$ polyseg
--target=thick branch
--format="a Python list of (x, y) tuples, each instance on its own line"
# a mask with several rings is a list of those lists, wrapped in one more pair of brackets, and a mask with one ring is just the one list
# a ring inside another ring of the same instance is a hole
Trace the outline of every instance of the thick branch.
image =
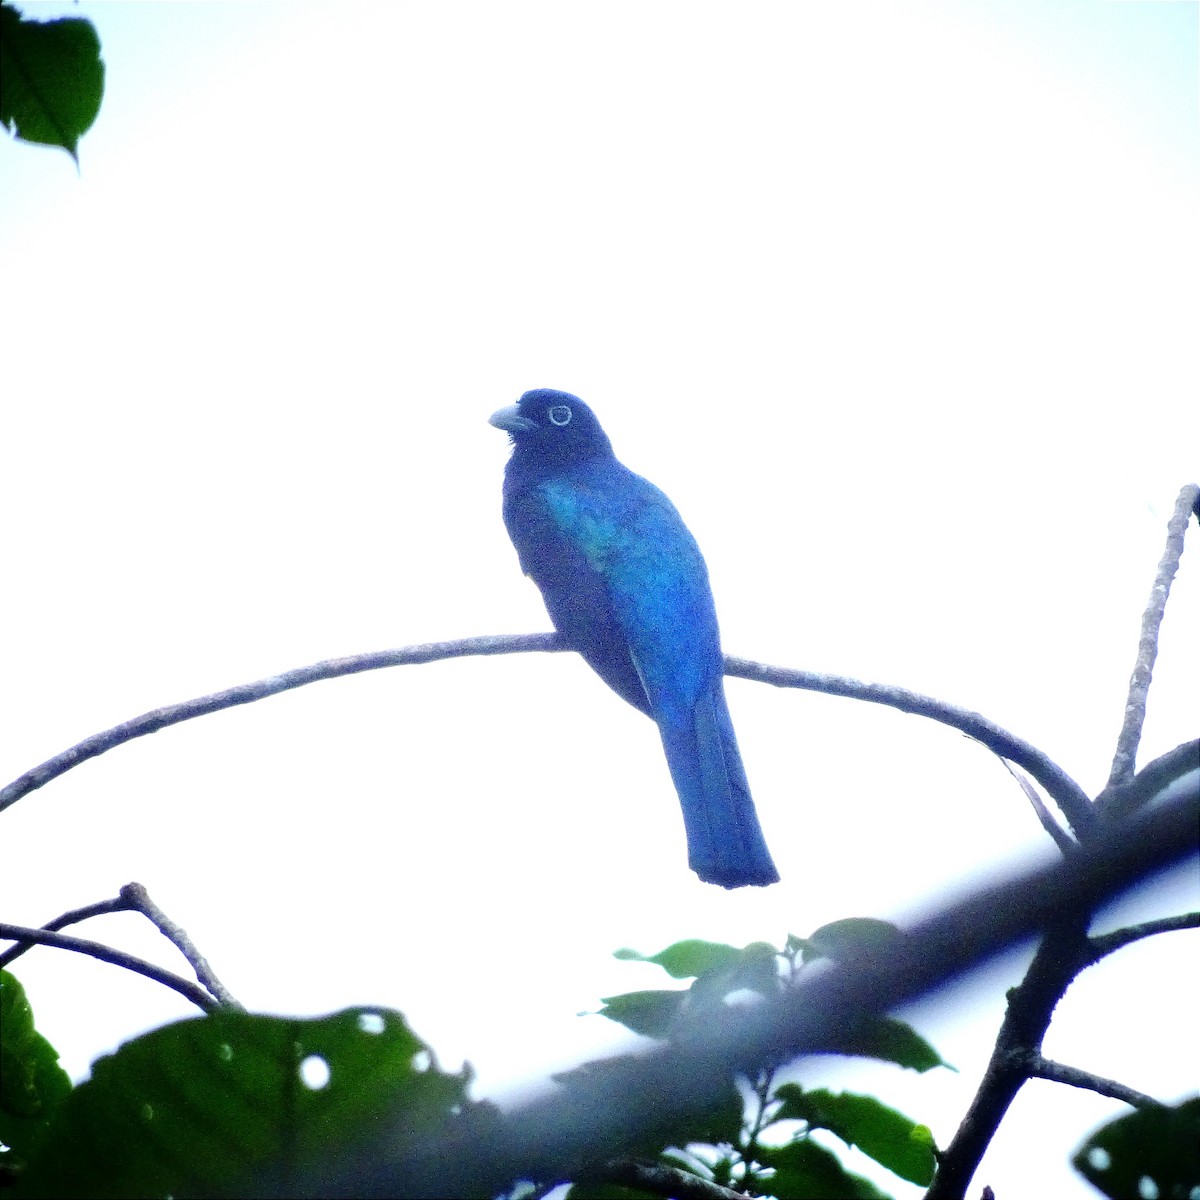
[(1162, 1104), (1152, 1097), (1137, 1091), (1117, 1081), (1098, 1076), (1086, 1071), (1043, 1058), (1039, 1053), (1029, 1055), (1023, 1066), (1028, 1077), (1034, 1077), (1093, 1092), (1126, 1103), (1135, 1108), (1159, 1108)]
[(137, 973), (175, 990), (206, 1012), (216, 1011), (219, 1003), (199, 986), (149, 962), (103, 944), (65, 934), (4, 923), (0, 923), (0, 939), (34, 943), (77, 952)]
[(1121, 928), (1104, 935), (1095, 936), (1090, 939), (1093, 963), (1139, 940), (1164, 933), (1200, 928), (1200, 912), (1190, 912), (1160, 918)]
[(726, 657), (726, 674), (784, 687), (794, 687), (878, 703), (912, 714), (929, 718), (962, 731), (985, 745), (1001, 757), (1016, 763), (1040, 783), (1066, 816), (1077, 836), (1086, 836), (1096, 825), (1090, 800), (1077, 783), (1040, 750), (978, 714), (902, 688), (841, 677), (776, 667), (739, 658)]
[(1148, 693), (1157, 652), (1158, 637), (1170, 589), (1183, 553), (1184, 539), (1190, 515), (1200, 499), (1200, 487), (1189, 483), (1179, 494), (1173, 514), (1169, 521), (1166, 545), (1156, 573), (1149, 600), (1143, 616), (1135, 664), (1130, 681), (1124, 717), (1110, 774), (1109, 786), (1119, 785), (1128, 781), (1134, 774), (1137, 750), (1145, 717)]
[[(328, 1194), (394, 1196), (495, 1194), (517, 1178), (570, 1179), (615, 1157), (666, 1120), (673, 1124), (707, 1110), (737, 1073), (753, 1078), (755, 1071), (829, 1044), (831, 1037), (869, 1015), (882, 1014), (929, 991), (1051, 923), (1084, 927), (1092, 912), (1146, 877), (1195, 853), (1200, 790), (1193, 789), (1116, 826), (1105, 828), (1075, 853), (1035, 870), (1023, 869), (920, 922), (884, 952), (845, 960), (754, 1009), (731, 1010), (696, 1036), (606, 1063), (603, 1071), (578, 1073), (570, 1082), (510, 1109), (493, 1139), (481, 1137), (477, 1130), (453, 1132), (434, 1139), (396, 1136), (396, 1129), (380, 1132), (388, 1153), (382, 1163), (370, 1149), (347, 1158), (326, 1190)], [(961, 1183), (965, 1188), (975, 1167), (969, 1166)]]

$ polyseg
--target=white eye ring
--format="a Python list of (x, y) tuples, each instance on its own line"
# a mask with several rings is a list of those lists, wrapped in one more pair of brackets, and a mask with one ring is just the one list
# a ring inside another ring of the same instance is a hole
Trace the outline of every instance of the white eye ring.
[(547, 410), (547, 415), (550, 422), (556, 426), (562, 427), (568, 425), (572, 419), (573, 414), (571, 408), (566, 405), (556, 405)]

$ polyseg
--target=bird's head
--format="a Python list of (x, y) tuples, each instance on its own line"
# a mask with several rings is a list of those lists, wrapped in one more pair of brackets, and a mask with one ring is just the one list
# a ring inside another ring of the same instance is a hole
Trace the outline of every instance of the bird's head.
[(536, 461), (545, 470), (559, 469), (594, 458), (612, 454), (611, 443), (590, 408), (579, 398), (569, 393), (551, 389), (534, 389), (523, 394), (517, 404), (500, 409), (489, 418), (490, 424), (508, 432), (514, 448), (514, 456)]

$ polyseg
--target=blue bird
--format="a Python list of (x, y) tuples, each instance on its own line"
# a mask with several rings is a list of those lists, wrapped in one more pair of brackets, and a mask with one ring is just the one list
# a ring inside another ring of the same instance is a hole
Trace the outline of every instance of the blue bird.
[(493, 413), (489, 423), (509, 433), (512, 449), (503, 480), (503, 517), (523, 570), (538, 586), (555, 627), (619, 696), (656, 721), (683, 812), (690, 866), (701, 880), (728, 888), (776, 883), (779, 878), (758, 822), (726, 702), (718, 627), (705, 563), (693, 537), (664, 493), (617, 461), (608, 438), (590, 408), (574, 395), (550, 389), (527, 391), (517, 404)]

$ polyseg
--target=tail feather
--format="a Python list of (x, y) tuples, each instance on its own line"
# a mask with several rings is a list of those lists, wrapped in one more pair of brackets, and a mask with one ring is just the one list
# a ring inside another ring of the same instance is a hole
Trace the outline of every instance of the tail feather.
[(758, 822), (720, 678), (689, 713), (660, 715), (659, 725), (667, 760), (682, 806), (689, 853), (689, 865), (703, 881), (729, 888), (751, 885), (766, 886), (780, 880)]

